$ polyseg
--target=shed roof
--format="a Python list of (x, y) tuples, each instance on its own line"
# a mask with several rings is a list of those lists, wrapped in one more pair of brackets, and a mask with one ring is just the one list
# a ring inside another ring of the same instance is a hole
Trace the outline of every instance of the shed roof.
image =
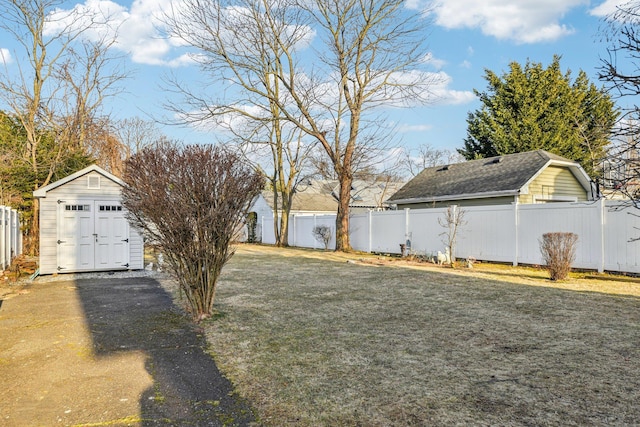
[(33, 193), (35, 198), (41, 198), (46, 197), (46, 193), (65, 184), (92, 172), (96, 172), (122, 186), (124, 186), (124, 181), (94, 164), (54, 182), (46, 186), (40, 188)]
[(567, 166), (587, 192), (590, 191), (590, 178), (578, 163), (543, 150), (532, 151), (475, 160), (456, 164), (426, 168), (387, 200), (392, 203), (415, 203), (435, 201), (505, 196), (518, 194), (549, 165)]

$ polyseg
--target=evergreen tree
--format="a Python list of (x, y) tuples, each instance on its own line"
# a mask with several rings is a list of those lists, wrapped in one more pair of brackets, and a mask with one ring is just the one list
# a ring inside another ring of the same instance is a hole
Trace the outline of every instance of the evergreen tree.
[(56, 181), (93, 163), (93, 159), (81, 149), (71, 150), (57, 150), (56, 143), (53, 131), (44, 129), (37, 130), (42, 134), (41, 142), (36, 151), (37, 161), (40, 166), (35, 174), (31, 164), (29, 153), (25, 150), (26, 132), (24, 128), (16, 117), (0, 111), (0, 205), (10, 206), (21, 212), (23, 229), (26, 239), (31, 239), (31, 225), (33, 221), (32, 211), (34, 182), (39, 183)]
[(484, 70), (488, 88), (484, 91), (474, 90), (482, 104), (481, 108), (469, 114), (467, 119), (468, 127), (464, 146), (457, 151), (467, 159), (472, 159), (542, 149), (579, 162), (592, 177), (598, 176), (598, 166), (606, 155), (606, 149), (612, 129), (620, 113), (611, 98), (603, 89), (598, 89), (581, 69), (576, 79), (572, 82), (570, 70), (563, 74), (560, 67), (560, 57), (555, 55), (552, 62), (546, 69), (539, 63), (528, 63), (523, 67), (515, 61), (509, 65), (509, 71), (500, 76), (489, 70)]

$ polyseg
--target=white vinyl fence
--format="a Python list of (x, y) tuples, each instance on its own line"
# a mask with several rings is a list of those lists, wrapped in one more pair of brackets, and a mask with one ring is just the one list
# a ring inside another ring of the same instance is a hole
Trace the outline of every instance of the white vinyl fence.
[[(626, 206), (620, 202), (600, 200), (596, 202), (492, 206), (456, 208), (464, 211), (464, 225), (460, 228), (456, 242), (455, 257), (460, 258), (472, 257), (478, 260), (537, 265), (542, 264), (539, 241), (545, 232), (571, 232), (578, 235), (574, 267), (579, 268), (630, 273), (640, 273), (640, 241), (633, 240), (640, 237), (640, 210)], [(350, 232), (351, 244), (354, 249), (366, 252), (400, 254), (401, 250), (400, 244), (408, 244), (411, 253), (430, 256), (444, 250), (443, 234), (446, 228), (439, 224), (444, 221), (446, 208), (374, 212), (350, 216)], [(290, 219), (289, 242), (291, 246), (314, 248), (323, 248), (324, 244), (314, 238), (312, 231), (316, 225), (329, 225), (334, 235), (329, 247), (335, 249), (335, 215), (292, 215)], [(262, 243), (274, 243), (273, 218), (262, 218)]]
[(19, 214), (16, 210), (5, 206), (0, 206), (0, 263), (3, 271), (9, 265), (14, 257), (22, 253), (22, 236), (20, 228)]

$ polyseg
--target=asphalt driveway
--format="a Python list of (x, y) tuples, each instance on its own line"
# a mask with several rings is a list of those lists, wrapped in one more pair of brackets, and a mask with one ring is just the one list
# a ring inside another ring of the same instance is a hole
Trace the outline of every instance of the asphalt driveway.
[(212, 358), (206, 353), (206, 342), (197, 327), (173, 305), (170, 295), (153, 278), (111, 278), (107, 279), (85, 279), (32, 284), (19, 292), (0, 298), (0, 424), (7, 426), (184, 426), (251, 425), (254, 420), (250, 406), (235, 395), (229, 381), (220, 374)]

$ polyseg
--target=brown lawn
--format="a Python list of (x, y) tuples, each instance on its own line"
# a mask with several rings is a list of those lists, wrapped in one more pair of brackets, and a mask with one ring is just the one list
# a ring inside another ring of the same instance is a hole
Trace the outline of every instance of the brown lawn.
[(476, 265), (474, 269), (452, 269), (373, 256), (243, 245), (224, 270), (215, 302), (220, 315), (203, 325), (219, 366), (236, 385), (239, 393), (256, 405), (263, 425), (329, 426), (484, 425), (631, 425), (640, 423), (640, 285), (637, 279), (592, 274), (574, 274), (570, 280), (560, 283), (548, 282), (545, 270), (485, 264)]

